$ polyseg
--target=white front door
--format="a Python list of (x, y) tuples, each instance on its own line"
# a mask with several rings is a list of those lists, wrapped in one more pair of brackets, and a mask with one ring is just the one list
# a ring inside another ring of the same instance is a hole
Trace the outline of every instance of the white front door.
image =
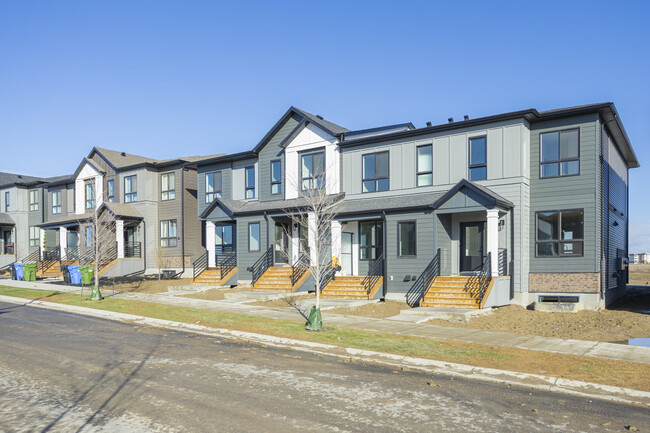
[(340, 259), (341, 263), (341, 275), (352, 275), (352, 253), (353, 233), (342, 232), (341, 237), (341, 255)]

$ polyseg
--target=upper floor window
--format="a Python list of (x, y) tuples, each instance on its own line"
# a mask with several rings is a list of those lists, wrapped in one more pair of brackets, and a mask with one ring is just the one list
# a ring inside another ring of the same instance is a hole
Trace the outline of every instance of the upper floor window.
[(469, 180), (483, 180), (487, 179), (487, 141), (486, 137), (477, 137), (469, 139)]
[(581, 208), (576, 210), (548, 211), (536, 212), (536, 257), (542, 257), (573, 256), (583, 256), (584, 228), (584, 212)]
[(215, 172), (213, 173), (207, 173), (205, 176), (205, 202), (210, 203), (216, 198), (222, 198), (222, 172)]
[(62, 210), (61, 199), (61, 191), (54, 191), (52, 194), (52, 214), (60, 214)]
[(282, 185), (281, 164), (281, 160), (275, 160), (271, 162), (271, 194), (282, 194)]
[(35, 226), (30, 226), (29, 229), (29, 246), (31, 247), (35, 247), (39, 246), (40, 242), (40, 231), (39, 227)]
[(161, 175), (161, 201), (171, 200), (175, 199), (175, 175), (172, 171), (172, 173), (166, 173)]
[(128, 203), (137, 201), (137, 176), (133, 175), (132, 176), (128, 176), (124, 178), (124, 203)]
[(30, 190), (29, 193), (29, 201), (30, 211), (34, 211), (38, 210), (38, 190)]
[(417, 186), (430, 186), (433, 184), (432, 163), (432, 145), (426, 145), (422, 146), (417, 146)]
[(86, 204), (86, 209), (90, 209), (95, 207), (95, 191), (94, 184), (92, 183), (87, 183), (85, 184)]
[(416, 221), (407, 221), (405, 222), (398, 222), (398, 256), (416, 256)]
[(362, 191), (365, 192), (384, 191), (388, 190), (390, 186), (389, 181), (389, 152), (387, 151), (363, 155), (363, 167), (362, 171), (363, 175), (362, 184)]
[(579, 129), (560, 131), (540, 134), (540, 177), (544, 178), (548, 177), (552, 177), (576, 175), (580, 174), (579, 147)]
[(324, 151), (319, 151), (301, 155), (301, 190), (304, 191), (317, 188), (319, 189), (325, 186), (325, 155)]
[(160, 232), (160, 243), (161, 247), (177, 247), (177, 220), (165, 220), (161, 221)]
[(245, 168), (245, 198), (248, 199), (255, 198), (255, 170), (254, 166), (250, 166)]
[(7, 191), (5, 193), (5, 212), (9, 212), (10, 208), (10, 193), (11, 192)]
[(115, 194), (114, 181), (113, 179), (107, 181), (107, 198), (108, 202), (114, 202), (115, 198)]

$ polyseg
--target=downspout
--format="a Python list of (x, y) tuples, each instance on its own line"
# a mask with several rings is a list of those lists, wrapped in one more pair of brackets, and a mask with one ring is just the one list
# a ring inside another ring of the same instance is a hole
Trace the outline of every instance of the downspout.
[(142, 219), (143, 229), (143, 242), (144, 248), (140, 249), (144, 252), (143, 257), (143, 276), (146, 272), (147, 264), (146, 258), (147, 256), (147, 252), (146, 231), (146, 220)]
[(174, 276), (184, 275), (185, 271), (185, 235), (184, 212), (184, 196), (185, 198), (184, 189), (184, 173), (186, 169), (183, 165), (181, 168), (181, 251), (182, 267), (182, 271)]
[(264, 218), (266, 222), (266, 238), (267, 242), (266, 246), (265, 251), (270, 247), (270, 243), (269, 222), (268, 215), (266, 211), (264, 213)]
[(383, 255), (382, 272), (383, 274), (382, 301), (384, 301), (387, 293), (387, 253), (388, 247), (386, 235), (387, 231), (386, 212), (382, 210), (383, 226), (382, 234), (383, 238)]

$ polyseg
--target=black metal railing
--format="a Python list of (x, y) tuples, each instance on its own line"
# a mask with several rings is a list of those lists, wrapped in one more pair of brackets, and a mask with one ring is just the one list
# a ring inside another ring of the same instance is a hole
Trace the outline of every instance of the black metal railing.
[(488, 286), (490, 282), (492, 277), (491, 266), (491, 254), (492, 253), (488, 252), (486, 259), (480, 272), (477, 277), (478, 287), (479, 292), (483, 293)]
[(124, 246), (124, 257), (129, 258), (141, 258), (141, 242), (134, 242), (132, 243), (126, 243)]
[(236, 252), (232, 252), (229, 254), (220, 256), (218, 265), (220, 268), (220, 278), (223, 283), (223, 280), (228, 274), (230, 272), (237, 266), (237, 256)]
[(56, 248), (52, 250), (43, 251), (42, 259), (37, 262), (37, 271), (42, 273), (46, 271), (59, 262), (60, 258), (60, 248)]
[(274, 247), (272, 244), (260, 257), (253, 265), (247, 269), (252, 273), (252, 286), (261, 277), (268, 268), (273, 266), (273, 251)]
[(412, 307), (419, 306), (421, 299), (423, 299), (427, 291), (434, 279), (440, 275), (441, 259), (441, 250), (437, 249), (436, 253), (433, 258), (408, 291), (406, 297), (408, 305)]
[(383, 264), (384, 252), (380, 256), (372, 261), (369, 268), (368, 275), (364, 278), (363, 283), (366, 290), (366, 293), (370, 293), (370, 291), (383, 275)]
[(499, 249), (498, 254), (498, 268), (499, 274), (500, 276), (504, 276), (509, 275), (508, 272), (508, 260), (507, 249)]
[(79, 257), (80, 252), (80, 248), (78, 246), (76, 247), (69, 247), (65, 248), (65, 255), (64, 259), (69, 260), (77, 260)]
[(298, 259), (292, 266), (292, 271), (291, 280), (292, 288), (308, 270), (310, 266), (310, 260), (309, 255), (304, 252), (301, 252)]
[(105, 249), (100, 250), (100, 257), (98, 265), (98, 273), (99, 273), (111, 264), (117, 257), (117, 244)]
[(40, 246), (37, 250), (31, 253), (27, 256), (18, 261), (18, 263), (24, 263), (22, 264), (29, 263), (37, 263), (40, 261), (41, 255)]
[(208, 252), (206, 249), (205, 253), (200, 256), (192, 263), (193, 271), (193, 280), (195, 280), (201, 273), (207, 269), (208, 265)]
[(79, 256), (79, 264), (82, 265), (88, 265), (94, 262), (95, 254), (95, 252), (94, 247), (87, 247)]
[(320, 278), (320, 284), (319, 286), (321, 290), (326, 287), (329, 282), (335, 279), (335, 275), (337, 271), (330, 263), (328, 265), (321, 267), (320, 275), (319, 280)]

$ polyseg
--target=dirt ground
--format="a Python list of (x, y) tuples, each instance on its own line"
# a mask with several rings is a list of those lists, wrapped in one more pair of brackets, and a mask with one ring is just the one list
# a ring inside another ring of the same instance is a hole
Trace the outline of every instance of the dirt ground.
[(650, 264), (630, 264), (629, 267), (629, 285), (635, 285), (650, 286)]
[(246, 291), (246, 289), (238, 288), (219, 288), (215, 289), (211, 289), (203, 292), (193, 294), (181, 295), (183, 297), (196, 299), (207, 300), (212, 300), (212, 301), (225, 299), (225, 294), (228, 293)]
[(384, 318), (395, 316), (400, 314), (400, 311), (404, 309), (410, 308), (406, 303), (394, 301), (388, 301), (364, 305), (363, 306), (352, 308), (338, 308), (326, 311), (329, 313), (334, 313), (339, 314), (361, 316), (365, 317)]
[(315, 299), (315, 293), (306, 293), (304, 294), (295, 294), (292, 296), (287, 297), (268, 301), (263, 301), (251, 302), (250, 305), (254, 305), (268, 307), (278, 308), (282, 308), (295, 307), (297, 300), (311, 299)]
[[(191, 281), (191, 278), (187, 278), (168, 280), (160, 280), (156, 277), (141, 277), (125, 279), (115, 279), (115, 292), (147, 293), (151, 294), (156, 293), (167, 292), (169, 286), (186, 285), (190, 285)], [(100, 288), (103, 290), (112, 290), (113, 285), (111, 279), (103, 280), (102, 279)]]

